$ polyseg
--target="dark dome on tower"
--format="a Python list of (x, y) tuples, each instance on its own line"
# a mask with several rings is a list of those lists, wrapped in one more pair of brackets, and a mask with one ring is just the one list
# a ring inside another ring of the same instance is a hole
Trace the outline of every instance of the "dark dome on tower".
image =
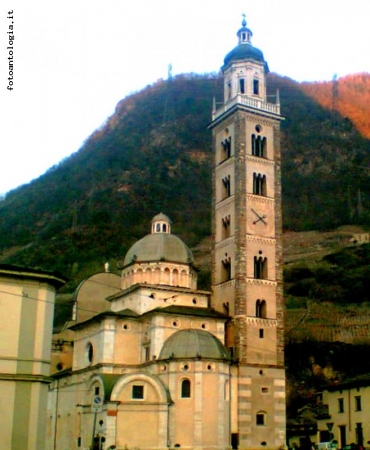
[(253, 59), (258, 61), (265, 62), (264, 57), (262, 51), (255, 47), (250, 44), (240, 44), (235, 47), (232, 51), (228, 53), (224, 59), (224, 65), (226, 65), (232, 61), (238, 60)]
[(224, 67), (233, 61), (250, 59), (260, 61), (265, 63), (268, 72), (267, 62), (266, 64), (262, 51), (255, 47), (251, 43), (251, 38), (253, 34), (251, 30), (246, 27), (246, 22), (245, 17), (242, 22), (242, 27), (238, 30), (237, 34), (238, 38), (238, 45), (225, 56), (224, 61)]

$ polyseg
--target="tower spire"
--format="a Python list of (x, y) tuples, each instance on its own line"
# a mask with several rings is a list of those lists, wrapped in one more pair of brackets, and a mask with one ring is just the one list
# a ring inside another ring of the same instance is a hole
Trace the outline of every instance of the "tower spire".
[(242, 20), (242, 27), (238, 30), (237, 34), (238, 38), (238, 43), (241, 44), (251, 44), (251, 38), (253, 34), (251, 30), (247, 27), (246, 15), (244, 12), (242, 15), (243, 19)]
[(243, 18), (242, 23), (242, 27), (246, 27), (247, 24), (246, 19), (246, 15), (244, 12), (242, 15)]

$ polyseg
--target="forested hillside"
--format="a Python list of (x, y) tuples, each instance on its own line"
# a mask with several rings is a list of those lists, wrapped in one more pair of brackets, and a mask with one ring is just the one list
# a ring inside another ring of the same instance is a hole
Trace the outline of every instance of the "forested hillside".
[(344, 117), (348, 117), (355, 125), (357, 129), (361, 132), (364, 137), (370, 139), (370, 116), (369, 112), (370, 96), (370, 73), (360, 73), (347, 76), (339, 79), (335, 78), (330, 82), (301, 83), (301, 86), (304, 92), (311, 96), (327, 109), (331, 109), (338, 112)]
[[(182, 237), (191, 248), (210, 234), (212, 149), (210, 132), (206, 128), (210, 121), (213, 95), (219, 103), (222, 99), (222, 79), (216, 75), (183, 75), (166, 82), (162, 81), (120, 101), (114, 114), (95, 132), (88, 138), (80, 150), (31, 183), (9, 192), (0, 204), (0, 239), (1, 261), (11, 263), (59, 271), (72, 280), (64, 290), (71, 291), (81, 279), (102, 268), (105, 261), (110, 261), (113, 268), (133, 242), (149, 232), (149, 221), (158, 212), (165, 212), (173, 221), (173, 232)], [(270, 73), (268, 79), (269, 95), (274, 96), (279, 88), (284, 119), (282, 126), (284, 228), (290, 230), (331, 229), (346, 223), (370, 224), (370, 185), (369, 181), (370, 153), (370, 142), (359, 133), (350, 119), (322, 106), (302, 89), (302, 84)]]

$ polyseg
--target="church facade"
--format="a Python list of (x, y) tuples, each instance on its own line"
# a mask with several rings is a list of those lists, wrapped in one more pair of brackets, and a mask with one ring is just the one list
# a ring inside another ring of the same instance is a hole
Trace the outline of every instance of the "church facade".
[(261, 51), (251, 45), (251, 32), (244, 21), (238, 33), (239, 45), (226, 56), (223, 70), (225, 81), (225, 96), (222, 108), (213, 111), (211, 124), (214, 146), (214, 198), (213, 213), (212, 292), (197, 290), (197, 273), (192, 252), (171, 230), (170, 218), (161, 213), (153, 218), (150, 233), (130, 248), (121, 264), (121, 276), (106, 272), (94, 275), (80, 284), (75, 297), (75, 313), (68, 332), (73, 334), (73, 349), (71, 363), (59, 361), (59, 371), (54, 374), (49, 394), (47, 441), (47, 449), (157, 449), (164, 448), (213, 449), (239, 448), (258, 449), (276, 449), (285, 446), (285, 379), (283, 355), (283, 329), (280, 182), (280, 105), (266, 102), (266, 76), (268, 68)]

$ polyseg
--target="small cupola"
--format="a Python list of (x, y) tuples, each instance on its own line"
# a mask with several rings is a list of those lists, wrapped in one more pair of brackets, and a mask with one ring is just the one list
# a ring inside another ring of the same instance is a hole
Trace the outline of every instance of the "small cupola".
[(161, 233), (170, 234), (171, 232), (170, 225), (171, 223), (169, 218), (165, 214), (161, 213), (155, 216), (152, 220), (152, 234)]
[(224, 65), (222, 69), (225, 73), (225, 71), (229, 65), (238, 61), (247, 61), (262, 62), (265, 67), (265, 72), (268, 73), (268, 68), (267, 64), (264, 59), (262, 51), (252, 45), (252, 38), (253, 34), (251, 30), (246, 27), (247, 23), (245, 19), (245, 15), (243, 15), (242, 27), (238, 30), (237, 34), (238, 40), (238, 45), (230, 52), (226, 56), (224, 60)]
[(247, 24), (245, 17), (245, 14), (243, 14), (242, 28), (239, 29), (237, 33), (238, 39), (238, 43), (241, 44), (251, 44), (251, 39), (253, 35), (252, 31), (246, 26)]

